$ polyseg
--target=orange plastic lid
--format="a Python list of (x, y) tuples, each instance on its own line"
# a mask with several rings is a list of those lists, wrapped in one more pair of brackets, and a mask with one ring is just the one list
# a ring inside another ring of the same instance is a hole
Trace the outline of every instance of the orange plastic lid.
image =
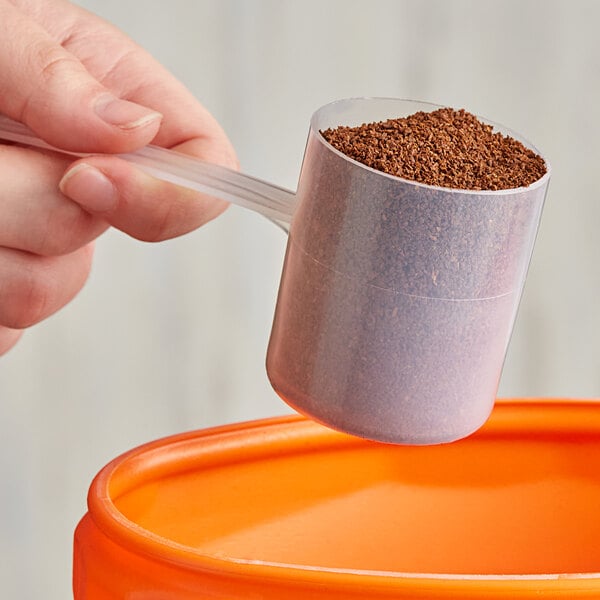
[(184, 434), (147, 444), (114, 460), (98, 474), (89, 491), (89, 510), (76, 531), (74, 567), (75, 599), (142, 598), (172, 600), (199, 598), (327, 599), (332, 598), (561, 598), (600, 597), (600, 401), (513, 400), (499, 402), (485, 427), (467, 439), (447, 445), (418, 447), (383, 445), (337, 433), (301, 417), (278, 418)]

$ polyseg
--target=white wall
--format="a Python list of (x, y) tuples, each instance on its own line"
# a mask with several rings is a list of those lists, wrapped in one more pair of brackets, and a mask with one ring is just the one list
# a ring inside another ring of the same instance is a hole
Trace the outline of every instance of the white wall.
[[(203, 0), (80, 0), (80, 4), (116, 23), (173, 70), (222, 123), (237, 148), (244, 171), (295, 188), (310, 115), (319, 106), (336, 98), (364, 95), (398, 96), (463, 107), (513, 128), (540, 147), (554, 167), (550, 190), (525, 294), (501, 384), (501, 395), (600, 396), (600, 281), (599, 256), (600, 72), (600, 3), (590, 1), (530, 0), (415, 0), (352, 2), (341, 0)], [(67, 309), (28, 332), (20, 344), (0, 361), (0, 594), (6, 598), (60, 600), (69, 599), (72, 531), (85, 510), (85, 494), (93, 476), (109, 459), (139, 443), (182, 430), (288, 412), (267, 384), (264, 359), (285, 243), (284, 235), (263, 218), (234, 207), (223, 218), (184, 238), (151, 247), (111, 231), (98, 242), (95, 267), (87, 287)]]

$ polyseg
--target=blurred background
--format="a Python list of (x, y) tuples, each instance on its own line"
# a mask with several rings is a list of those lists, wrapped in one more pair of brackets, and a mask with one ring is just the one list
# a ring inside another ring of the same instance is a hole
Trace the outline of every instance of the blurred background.
[[(467, 109), (508, 126), (533, 142), (552, 163), (553, 173), (542, 223), (501, 384), (500, 396), (600, 396), (600, 279), (599, 256), (600, 194), (597, 181), (600, 158), (598, 103), (600, 96), (600, 3), (590, 1), (530, 0), (372, 0), (368, 2), (341, 0), (169, 0), (82, 0), (77, 3), (118, 25), (177, 75), (221, 123), (236, 146), (243, 171), (295, 189), (310, 117), (315, 108), (335, 99), (362, 95), (407, 97)], [(269, 387), (264, 362), (286, 241), (284, 234), (262, 217), (233, 206), (222, 218), (183, 238), (156, 245), (143, 244), (112, 230), (99, 239), (93, 272), (86, 288), (65, 310), (29, 331), (14, 349), (0, 360), (0, 583), (3, 598), (62, 600), (70, 598), (72, 533), (84, 511), (87, 488), (96, 472), (113, 457), (143, 442), (181, 431), (290, 412)]]

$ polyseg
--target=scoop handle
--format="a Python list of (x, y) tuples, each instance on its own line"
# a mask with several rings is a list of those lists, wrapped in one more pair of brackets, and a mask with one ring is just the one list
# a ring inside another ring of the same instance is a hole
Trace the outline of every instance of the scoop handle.
[[(296, 196), (294, 192), (257, 178), (174, 151), (150, 145), (135, 152), (116, 155), (134, 164), (156, 178), (223, 199), (237, 205), (257, 212), (268, 218), (287, 231), (295, 208)], [(73, 156), (83, 157), (88, 155), (63, 150), (52, 146), (43, 141), (25, 125), (0, 115), (0, 139), (39, 148), (46, 149)]]

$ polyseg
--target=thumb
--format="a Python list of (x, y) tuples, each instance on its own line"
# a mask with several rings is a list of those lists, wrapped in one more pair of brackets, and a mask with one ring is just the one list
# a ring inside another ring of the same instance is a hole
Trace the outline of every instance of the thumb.
[(91, 76), (82, 63), (57, 42), (42, 28), (28, 18), (9, 2), (0, 0), (0, 103), (0, 112), (25, 123), (47, 142), (62, 149), (84, 152), (118, 153), (131, 151), (147, 144), (154, 138), (160, 126), (161, 114), (140, 105), (118, 98)]

